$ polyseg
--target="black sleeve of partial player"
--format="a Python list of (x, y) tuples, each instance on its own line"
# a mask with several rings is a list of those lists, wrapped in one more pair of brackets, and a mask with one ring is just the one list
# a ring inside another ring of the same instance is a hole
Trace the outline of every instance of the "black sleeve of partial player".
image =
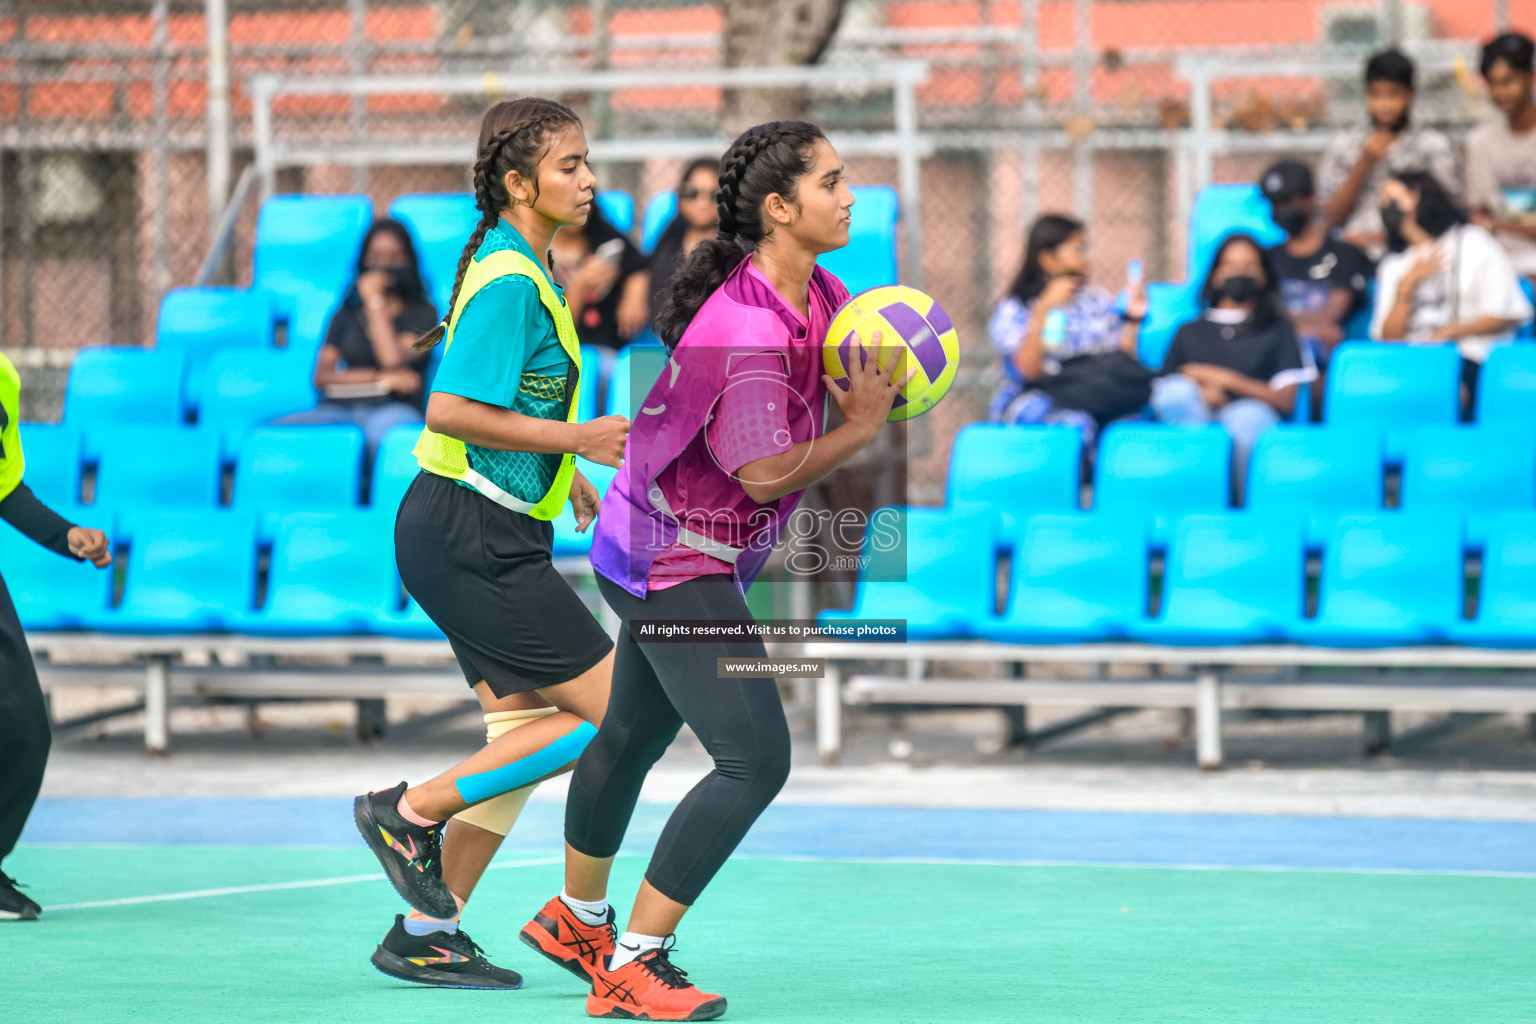
[(25, 483), (18, 483), (14, 490), (0, 501), (0, 517), (20, 532), (38, 544), (62, 556), (74, 558), (68, 547), (68, 532), (72, 525), (39, 500)]

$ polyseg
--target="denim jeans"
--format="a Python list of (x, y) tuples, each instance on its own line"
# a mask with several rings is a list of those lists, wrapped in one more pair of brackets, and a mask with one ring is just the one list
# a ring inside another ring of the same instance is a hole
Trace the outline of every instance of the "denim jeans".
[(1179, 374), (1173, 374), (1154, 380), (1151, 404), (1158, 419), (1169, 424), (1196, 424), (1218, 421), (1233, 439), (1232, 479), (1234, 495), (1240, 503), (1244, 494), (1249, 455), (1259, 436), (1280, 421), (1280, 416), (1272, 406), (1257, 399), (1239, 398), (1214, 411), (1204, 402), (1196, 381)]

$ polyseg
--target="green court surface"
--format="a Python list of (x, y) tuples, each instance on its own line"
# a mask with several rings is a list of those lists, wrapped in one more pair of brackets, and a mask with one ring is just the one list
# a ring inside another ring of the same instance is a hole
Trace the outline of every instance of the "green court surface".
[[(729, 997), (728, 1021), (890, 1023), (955, 1021), (1273, 1024), (1486, 1024), (1536, 1021), (1536, 878), (1465, 874), (1017, 865), (739, 857), (728, 864), (684, 924), (675, 961), (703, 986)], [(0, 1020), (12, 1024), (133, 1021), (180, 1022), (578, 1021), (584, 1018), (582, 989), (571, 976), (531, 955), (515, 934), (562, 880), (556, 858), (505, 855), (482, 885), (466, 917), (466, 928), (496, 961), (527, 975), (517, 992), (442, 991), (399, 983), (373, 971), (367, 959), (399, 905), (366, 851), (291, 848), (37, 844), (20, 847), (6, 867), (48, 897), (43, 921), (0, 925)], [(616, 870), (614, 893), (633, 894), (644, 860), (623, 855)], [(187, 898), (68, 905), (200, 892)]]

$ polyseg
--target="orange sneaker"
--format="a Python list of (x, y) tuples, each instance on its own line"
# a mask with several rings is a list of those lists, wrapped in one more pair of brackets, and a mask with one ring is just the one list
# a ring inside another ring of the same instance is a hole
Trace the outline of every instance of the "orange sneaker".
[(649, 950), (615, 970), (609, 971), (605, 966), (594, 972), (593, 990), (586, 1000), (587, 1014), (594, 1017), (649, 1021), (703, 1021), (718, 1018), (726, 1012), (727, 1000), (722, 996), (701, 991), (686, 980), (686, 972), (671, 964), (669, 958), (673, 946)]
[(520, 938), (523, 943), (590, 984), (595, 968), (606, 964), (606, 959), (615, 949), (615, 912), (610, 905), (606, 922), (597, 926), (585, 925), (557, 895), (550, 900), (521, 931)]

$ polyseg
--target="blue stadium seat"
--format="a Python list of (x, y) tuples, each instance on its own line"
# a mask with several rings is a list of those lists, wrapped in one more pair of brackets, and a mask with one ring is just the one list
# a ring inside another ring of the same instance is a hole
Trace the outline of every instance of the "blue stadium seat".
[(872, 287), (896, 284), (898, 280), (896, 235), (899, 210), (897, 193), (889, 186), (852, 186), (855, 202), (852, 213), (849, 245), (822, 255), (819, 260), (820, 265), (839, 278), (853, 296)]
[(251, 516), (232, 511), (170, 512), (157, 510), (139, 513), (130, 528), (131, 539), (121, 604), (113, 611), (87, 618), (86, 625), (109, 631), (140, 633), (193, 633), (217, 630), (252, 607), (255, 599), (257, 552), (255, 525)]
[[(4, 566), (5, 584), (23, 628), (29, 631), (44, 631), (77, 628), (96, 615), (105, 614), (111, 601), (112, 568), (103, 569), (59, 555), (39, 545), (7, 524), (0, 523), (0, 566)], [(103, 510), (50, 503), (56, 512), (79, 525), (105, 530), (110, 540), (115, 540), (113, 517)]]
[(363, 238), (374, 219), (371, 199), (362, 195), (276, 195), (263, 202), (257, 221), (253, 258), (253, 288), (270, 294), (280, 319), (292, 317), (296, 300), (306, 296), (328, 297), (333, 303), (352, 279)]
[(1041, 514), (1019, 519), (1005, 535), (1012, 552), (1007, 605), (1001, 618), (985, 623), (979, 633), (990, 640), (1019, 643), (1056, 643), (1128, 637), (1144, 623), (1148, 602), (1148, 532), (1142, 516), (1095, 513)]
[(1326, 546), (1340, 515), (1381, 511), (1383, 495), (1384, 449), (1381, 431), (1359, 427), (1320, 427), (1281, 425), (1265, 432), (1252, 450), (1246, 488), (1246, 506), (1255, 512), (1288, 512), (1302, 516), (1307, 524), (1308, 545), (1316, 547)]
[(205, 399), (199, 413), (199, 426), (219, 433), (224, 458), (233, 458), (243, 436), (250, 429), (282, 416), (311, 409), (316, 403), (311, 366), (301, 366), (286, 353), (233, 351), (218, 353), (210, 360), (206, 378)]
[(595, 417), (598, 411), (598, 396), (601, 360), (600, 353), (596, 346), (585, 344), (580, 347), (581, 362), (578, 389), (578, 421), (584, 422)]
[(1507, 512), (1495, 519), (1490, 529), (1483, 557), (1477, 613), (1473, 620), (1453, 623), (1450, 638), (1459, 643), (1476, 646), (1536, 648), (1536, 511)]
[(271, 538), (270, 566), (265, 598), (261, 608), (226, 617), (225, 627), (242, 632), (288, 634), (351, 634), (369, 631), (382, 613), (392, 612), (399, 593), (390, 524), (361, 510), (337, 512), (294, 512), (271, 517), (264, 530)]
[[(584, 532), (577, 532), (575, 516), (568, 500), (563, 506), (560, 513), (553, 521), (553, 535), (552, 554), (556, 557), (583, 555), (590, 551), (595, 520)], [(617, 473), (617, 469), (576, 457), (577, 468), (601, 494), (605, 494)]]
[(1284, 242), (1286, 235), (1273, 221), (1269, 204), (1257, 184), (1237, 183), (1207, 185), (1197, 193), (1193, 204), (1187, 247), (1187, 281), (1194, 283), (1202, 282), (1223, 239), (1234, 233), (1248, 233), (1266, 247)]
[(185, 376), (183, 382), (183, 405), (186, 410), (196, 409), (199, 404), (207, 360), (215, 351), (231, 348), (261, 349), (272, 346), (274, 317), (270, 297), (259, 291), (220, 287), (174, 289), (167, 293), (161, 303), (156, 326), (156, 350), (181, 353), (185, 360)]
[(1026, 515), (1038, 511), (1063, 512), (1078, 509), (1082, 447), (1081, 431), (1068, 426), (1031, 426), (973, 423), (961, 428), (953, 442), (949, 463), (946, 506), (952, 509), (980, 505), (1011, 515)]
[(404, 224), (412, 236), (426, 283), (440, 315), (447, 310), (458, 265), (464, 247), (477, 226), (481, 216), (470, 193), (424, 193), (402, 195), (394, 200), (389, 207), (389, 216)]
[(599, 191), (596, 196), (596, 201), (607, 221), (622, 234), (629, 235), (634, 226), (635, 214), (635, 203), (633, 198), (627, 191), (614, 189)]
[(1289, 631), (1293, 640), (1320, 646), (1363, 647), (1414, 644), (1442, 640), (1460, 622), (1463, 602), (1463, 541), (1459, 521), (1452, 516), (1430, 513), (1388, 512), (1342, 517), (1333, 540), (1324, 552), (1316, 618), (1295, 623)]
[(134, 423), (173, 426), (182, 422), (181, 385), (184, 373), (184, 359), (179, 353), (154, 351), (137, 348), (87, 347), (77, 353), (71, 366), (64, 398), (64, 421), (89, 432), (108, 425)]
[(1536, 426), (1536, 345), (1513, 344), (1496, 346), (1491, 350), (1479, 374), (1477, 392), (1477, 422), (1483, 425), (1516, 424), (1528, 429)]
[(675, 191), (669, 190), (653, 194), (647, 202), (642, 218), (641, 237), (641, 251), (647, 255), (651, 253), (664, 230), (677, 214), (677, 199)]
[[(1520, 324), (1515, 333), (1515, 339), (1523, 341), (1536, 340), (1536, 320), (1528, 318)], [(1518, 278), (1521, 290), (1527, 302), (1536, 307), (1536, 286), (1529, 277), (1523, 276)]]
[[(667, 350), (661, 345), (642, 344), (637, 342), (626, 346), (618, 351), (609, 379), (605, 415), (618, 414), (633, 418), (634, 409), (657, 379), (668, 358)], [(634, 368), (638, 360), (640, 378), (634, 378)], [(632, 401), (632, 394), (638, 397)]]
[(1299, 516), (1247, 512), (1231, 514), (1194, 514), (1182, 519), (1165, 568), (1162, 605), (1155, 620), (1132, 631), (1141, 639), (1159, 643), (1187, 645), (1215, 645), (1279, 640), (1302, 615), (1304, 608), (1304, 536)]
[(217, 435), (199, 428), (179, 427), (127, 426), (103, 430), (90, 442), (98, 457), (92, 507), (124, 513), (168, 508), (212, 511), (219, 505), (221, 466)]
[(1468, 544), (1480, 548), (1486, 540), (1493, 518), (1505, 511), (1536, 510), (1536, 433), (1528, 423), (1521, 429), (1510, 427), (1425, 427), (1413, 434), (1403, 466), (1400, 505), (1407, 512), (1436, 511), (1463, 516)]
[(80, 429), (70, 425), (23, 422), (18, 427), (24, 462), (23, 482), (47, 505), (63, 505), (79, 503), (81, 495), (81, 474), (83, 451), (83, 439)]
[(1161, 545), (1173, 537), (1172, 521), (1187, 513), (1225, 510), (1229, 505), (1231, 449), (1230, 436), (1216, 424), (1193, 426), (1136, 423), (1110, 425), (1102, 436), (1095, 475), (1093, 508), (1098, 511), (1153, 515), (1153, 540)]
[(1143, 364), (1156, 369), (1162, 366), (1167, 350), (1179, 327), (1200, 315), (1201, 309), (1198, 298), (1198, 284), (1151, 282), (1147, 284), (1148, 307), (1147, 315), (1138, 332), (1138, 357)]
[(240, 445), (234, 477), (233, 505), (246, 511), (268, 514), (299, 510), (343, 511), (357, 508), (365, 443), (362, 429), (350, 424), (257, 427), (248, 433)]
[(1459, 406), (1459, 353), (1454, 345), (1410, 345), (1393, 343), (1345, 342), (1334, 351), (1327, 376), (1325, 414), (1328, 424), (1384, 429), (1388, 462), (1401, 462), (1412, 433), (1421, 427), (1456, 423)]
[(931, 640), (971, 636), (986, 628), (994, 616), (996, 589), (996, 548), (993, 518), (987, 510), (955, 511), (931, 508), (887, 507), (877, 510), (865, 535), (862, 554), (866, 560), (860, 574), (852, 610), (824, 610), (819, 617), (822, 624), (879, 619), (906, 620), (908, 640)]
[(419, 471), (419, 466), (412, 451), (423, 431), (419, 424), (402, 424), (391, 428), (382, 438), (375, 454), (371, 477), (369, 506), (392, 524), (402, 498)]

